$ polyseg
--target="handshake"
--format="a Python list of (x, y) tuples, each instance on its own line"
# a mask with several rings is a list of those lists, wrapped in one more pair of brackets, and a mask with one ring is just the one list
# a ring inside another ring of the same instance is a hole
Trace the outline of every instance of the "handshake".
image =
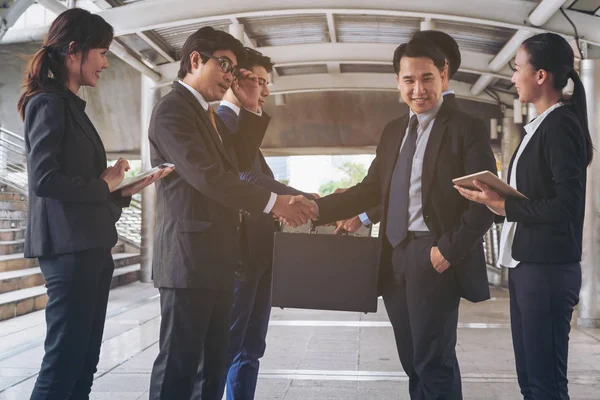
[(272, 209), (272, 214), (283, 223), (294, 228), (305, 224), (310, 220), (317, 220), (319, 215), (318, 207), (316, 203), (312, 200), (307, 199), (305, 196), (301, 195), (294, 196), (290, 195), (278, 195), (275, 203)]

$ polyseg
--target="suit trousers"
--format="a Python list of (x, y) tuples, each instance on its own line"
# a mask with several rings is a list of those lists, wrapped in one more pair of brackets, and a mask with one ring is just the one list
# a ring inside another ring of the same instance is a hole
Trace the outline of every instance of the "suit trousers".
[(250, 400), (254, 399), (260, 363), (260, 358), (264, 355), (266, 347), (266, 338), (271, 310), (271, 292), (272, 268), (266, 270), (252, 271), (248, 273), (245, 279), (236, 279), (235, 283), (232, 319), (229, 334), (229, 348), (227, 358), (227, 400)]
[(229, 290), (159, 288), (161, 305), (161, 321), (159, 343), (159, 353), (154, 363), (151, 375), (149, 400), (221, 400), (219, 393), (223, 385), (225, 370), (233, 292)]
[(46, 281), (48, 300), (45, 311), (47, 330), (44, 346), (45, 352), (40, 370), (30, 400), (88, 400), (92, 385), (94, 375), (99, 358), (109, 293), (114, 265), (110, 248), (98, 248), (70, 254), (39, 258), (40, 267)]
[(396, 344), (402, 366), (409, 379), (409, 391), (412, 400), (462, 400), (462, 392), (460, 371), (455, 349), (457, 338), (458, 310), (460, 299), (459, 285), (452, 266), (441, 274), (434, 269), (430, 260), (430, 251), (434, 241), (433, 237), (414, 238), (410, 236), (393, 249), (392, 264), (394, 275), (394, 281), (383, 293), (384, 304), (394, 331)]
[(510, 314), (513, 342), (518, 380), (524, 400), (569, 400), (567, 373), (568, 347), (571, 317), (574, 307), (579, 301), (579, 294), (582, 282), (581, 268), (579, 263), (563, 264), (545, 264), (519, 263), (517, 267), (509, 270)]

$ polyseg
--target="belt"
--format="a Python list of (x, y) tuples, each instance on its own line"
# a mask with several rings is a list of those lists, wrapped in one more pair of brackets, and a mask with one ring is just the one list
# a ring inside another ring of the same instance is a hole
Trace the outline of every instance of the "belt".
[(409, 231), (407, 234), (407, 238), (411, 240), (414, 239), (426, 238), (435, 236), (433, 232), (427, 231)]

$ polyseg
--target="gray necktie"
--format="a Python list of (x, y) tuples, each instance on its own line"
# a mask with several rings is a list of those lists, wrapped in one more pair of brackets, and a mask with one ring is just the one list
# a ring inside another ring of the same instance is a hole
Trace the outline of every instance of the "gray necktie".
[(393, 173), (390, 187), (387, 218), (386, 221), (386, 236), (393, 247), (398, 246), (404, 239), (408, 233), (409, 211), (408, 213), (409, 201), (409, 193), (413, 159), (416, 148), (418, 121), (417, 115), (415, 114), (410, 118), (408, 133), (397, 160)]

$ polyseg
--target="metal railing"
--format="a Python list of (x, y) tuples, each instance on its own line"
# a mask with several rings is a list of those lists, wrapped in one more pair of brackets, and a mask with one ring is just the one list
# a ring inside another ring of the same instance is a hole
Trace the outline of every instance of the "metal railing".
[(120, 239), (121, 239), (138, 248), (142, 247), (141, 246), (142, 209), (141, 194), (138, 193), (132, 197), (129, 207), (124, 208), (121, 217), (116, 226)]
[(27, 167), (25, 152), (25, 142), (22, 137), (1, 127), (0, 128), (0, 184), (9, 186), (23, 194), (27, 193)]
[[(14, 189), (23, 194), (28, 194), (28, 187), (27, 164), (24, 139), (16, 133), (11, 132), (4, 128), (0, 127), (0, 184), (3, 186), (9, 186)], [(141, 243), (141, 195), (137, 194), (132, 199), (130, 206), (124, 209), (121, 218), (117, 224), (117, 230), (120, 238), (135, 247), (140, 247)]]
[(498, 263), (499, 253), (500, 249), (500, 233), (502, 228), (502, 224), (498, 224), (494, 223), (488, 231), (484, 237), (484, 251), (486, 262), (489, 266), (494, 267), (500, 270), (501, 268)]

